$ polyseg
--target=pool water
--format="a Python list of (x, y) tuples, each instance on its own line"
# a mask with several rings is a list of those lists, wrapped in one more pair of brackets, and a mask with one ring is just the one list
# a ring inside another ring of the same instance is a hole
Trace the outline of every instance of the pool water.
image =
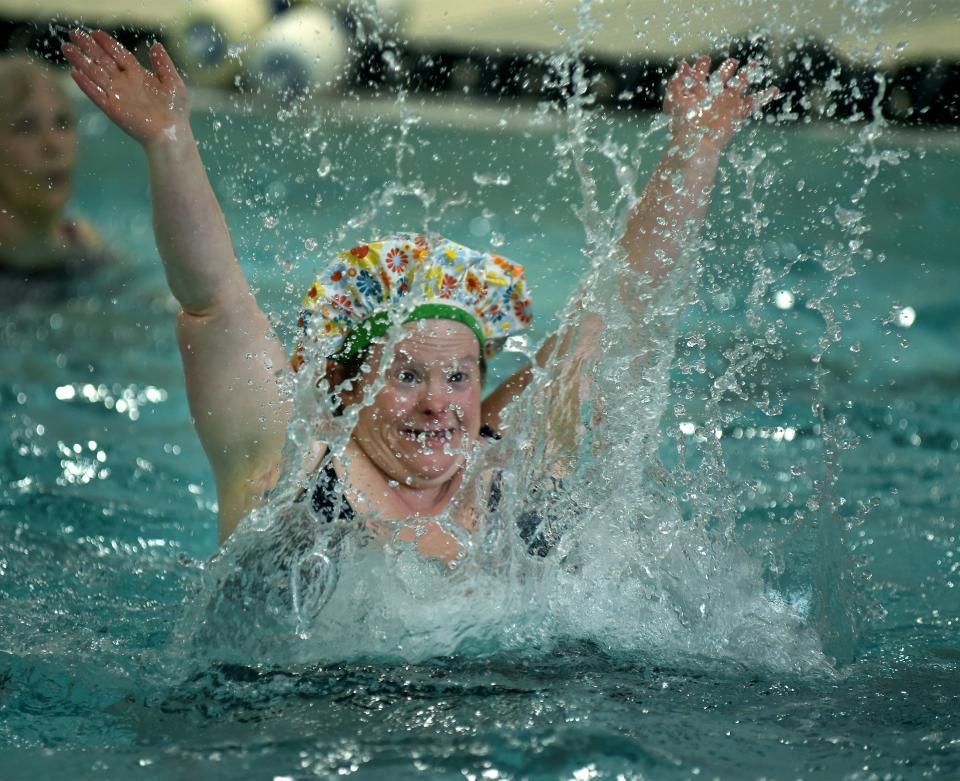
[[(755, 126), (742, 135), (723, 170), (688, 305), (661, 323), (676, 349), (652, 458), (635, 478), (655, 484), (666, 518), (648, 517), (636, 549), (606, 550), (593, 538), (594, 565), (608, 563), (609, 587), (570, 577), (565, 596), (547, 592), (540, 613), (566, 616), (544, 629), (507, 626), (517, 612), (469, 644), (425, 632), (409, 655), (386, 629), (376, 643), (332, 654), (335, 637), (301, 640), (296, 660), (179, 658), (185, 613), (217, 548), (215, 491), (187, 409), (173, 329), (174, 312), (152, 242), (145, 165), (134, 145), (92, 113), (85, 113), (76, 203), (128, 260), (56, 300), (24, 300), (5, 313), (0, 344), (0, 435), (7, 444), (0, 467), (0, 776), (4, 779), (551, 778), (885, 779), (960, 776), (960, 385), (957, 358), (960, 221), (960, 144), (955, 133), (905, 133), (878, 126)], [(565, 122), (546, 111), (512, 112), (489, 124), (471, 106), (396, 110), (384, 106), (267, 113), (216, 105), (196, 112), (196, 130), (246, 269), (288, 344), (296, 305), (325, 251), (397, 228), (431, 228), (469, 244), (491, 246), (525, 263), (537, 299), (537, 339), (552, 329), (586, 269), (582, 179), (556, 144), (570, 138)], [(610, 154), (644, 177), (654, 165), (660, 137), (646, 118), (592, 118), (584, 154), (597, 184), (597, 214), (607, 214), (621, 173)], [(625, 485), (600, 486), (592, 473), (597, 504), (629, 500)], [(423, 581), (413, 580), (408, 602), (431, 606)], [(500, 603), (476, 597), (492, 627)], [(515, 365), (507, 355), (491, 369), (500, 378)], [(630, 476), (630, 464), (609, 462), (611, 474)]]

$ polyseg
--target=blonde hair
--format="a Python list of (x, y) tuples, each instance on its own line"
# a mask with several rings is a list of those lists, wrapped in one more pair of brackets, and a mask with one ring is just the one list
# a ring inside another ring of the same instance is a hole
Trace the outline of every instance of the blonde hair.
[(20, 105), (35, 90), (42, 84), (51, 87), (65, 103), (70, 103), (59, 72), (43, 60), (20, 54), (0, 55), (0, 104), (7, 107)]

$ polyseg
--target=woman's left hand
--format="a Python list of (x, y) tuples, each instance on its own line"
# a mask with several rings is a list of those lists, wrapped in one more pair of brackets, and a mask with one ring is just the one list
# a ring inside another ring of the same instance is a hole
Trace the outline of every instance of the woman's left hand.
[(671, 119), (672, 143), (682, 149), (722, 150), (743, 122), (757, 108), (775, 97), (779, 91), (774, 87), (758, 92), (750, 92), (749, 70), (753, 64), (741, 70), (739, 61), (731, 58), (725, 61), (710, 75), (710, 58), (704, 54), (692, 66), (684, 60), (667, 86), (664, 101), (664, 111)]

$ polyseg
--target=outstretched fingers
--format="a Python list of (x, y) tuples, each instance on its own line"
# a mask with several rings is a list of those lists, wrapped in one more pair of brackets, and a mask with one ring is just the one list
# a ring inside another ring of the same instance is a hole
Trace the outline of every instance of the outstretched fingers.
[(757, 105), (762, 106), (768, 103), (780, 94), (780, 89), (775, 86), (766, 89), (758, 93), (753, 97)]
[(685, 78), (693, 76), (693, 71), (689, 63), (685, 60), (681, 60), (678, 66), (675, 76), (677, 78)]
[(710, 71), (711, 59), (709, 55), (702, 55), (696, 60), (692, 69), (692, 73), (698, 81), (704, 81), (708, 76)]
[(173, 62), (165, 48), (162, 44), (157, 43), (152, 46), (150, 50), (150, 60), (157, 78), (164, 84), (169, 84), (176, 85), (180, 83), (181, 79)]
[[(716, 69), (716, 75), (722, 84), (727, 85), (738, 71), (740, 65), (739, 61), (733, 58), (728, 58)], [(740, 82), (746, 75), (746, 71), (740, 71)], [(740, 86), (736, 82), (734, 86)]]
[(141, 67), (139, 63), (130, 51), (123, 46), (114, 38), (102, 30), (95, 30), (92, 34), (92, 38), (100, 48), (110, 59), (113, 64), (120, 70), (135, 70)]
[(752, 114), (754, 110), (761, 108), (779, 95), (780, 91), (777, 87), (771, 87), (748, 96), (747, 97), (746, 115)]
[(110, 94), (102, 88), (83, 72), (78, 70), (71, 71), (71, 77), (85, 95), (96, 105), (103, 111), (106, 112), (110, 106)]
[(80, 29), (70, 30), (69, 36), (72, 42), (88, 61), (98, 67), (106, 74), (117, 72), (118, 66), (111, 56), (107, 53), (93, 37)]
[(82, 74), (85, 78), (93, 83), (102, 90), (107, 90), (114, 77), (98, 63), (87, 55), (76, 45), (65, 43), (61, 48), (66, 59), (73, 67), (76, 73)]

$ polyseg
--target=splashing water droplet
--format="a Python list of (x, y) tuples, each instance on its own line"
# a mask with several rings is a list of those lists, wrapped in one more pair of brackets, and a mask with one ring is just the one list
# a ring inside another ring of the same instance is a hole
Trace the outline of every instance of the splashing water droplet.
[(713, 304), (716, 309), (720, 311), (727, 311), (733, 307), (735, 303), (735, 299), (732, 294), (725, 292), (717, 293), (713, 298)]
[(474, 236), (479, 237), (483, 237), (489, 234), (492, 227), (490, 221), (484, 217), (477, 217), (470, 221), (469, 227), (470, 233)]
[(524, 352), (527, 350), (528, 344), (527, 338), (521, 335), (508, 337), (503, 348), (507, 351), (516, 352)]
[(779, 290), (775, 296), (775, 305), (779, 308), (785, 310), (791, 309), (795, 303), (795, 297), (792, 292), (785, 290)]
[(911, 327), (914, 323), (916, 319), (916, 311), (911, 306), (906, 306), (901, 308), (897, 311), (895, 316), (897, 324), (902, 327), (907, 328)]
[(489, 173), (483, 174), (474, 172), (473, 179), (478, 184), (484, 186), (506, 186), (510, 184), (511, 179), (508, 173)]

